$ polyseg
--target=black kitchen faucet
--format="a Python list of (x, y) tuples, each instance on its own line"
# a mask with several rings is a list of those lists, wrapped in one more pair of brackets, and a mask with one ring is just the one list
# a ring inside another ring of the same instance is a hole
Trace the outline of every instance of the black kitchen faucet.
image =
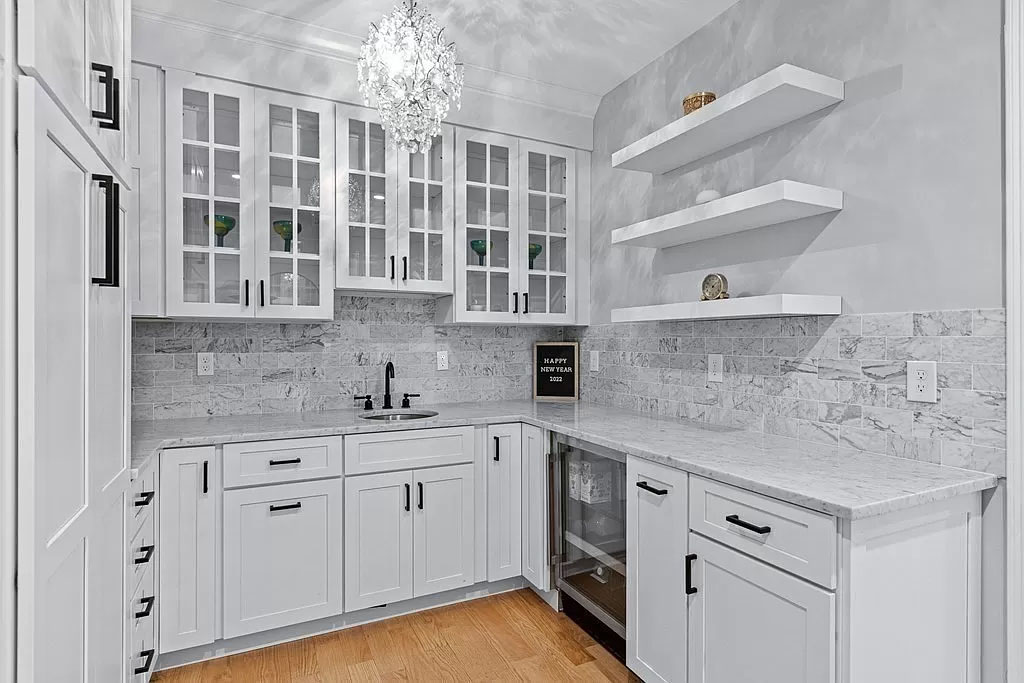
[(395, 369), (392, 362), (388, 361), (385, 367), (385, 390), (382, 409), (391, 409), (393, 408), (391, 396), (390, 382), (395, 376)]

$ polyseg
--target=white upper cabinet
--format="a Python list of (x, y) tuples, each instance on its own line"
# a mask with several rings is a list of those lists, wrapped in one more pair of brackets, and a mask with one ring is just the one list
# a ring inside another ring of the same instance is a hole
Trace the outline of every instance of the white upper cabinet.
[(128, 258), (127, 279), (131, 316), (161, 316), (165, 315), (164, 240), (164, 169), (162, 163), (163, 131), (162, 120), (163, 71), (156, 67), (132, 63), (129, 156), (134, 190), (131, 195), (126, 233)]

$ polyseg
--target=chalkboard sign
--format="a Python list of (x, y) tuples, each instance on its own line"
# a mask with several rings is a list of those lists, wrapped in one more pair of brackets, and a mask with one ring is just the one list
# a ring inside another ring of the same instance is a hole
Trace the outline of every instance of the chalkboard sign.
[(534, 353), (534, 399), (557, 401), (573, 401), (579, 399), (579, 342), (536, 342)]

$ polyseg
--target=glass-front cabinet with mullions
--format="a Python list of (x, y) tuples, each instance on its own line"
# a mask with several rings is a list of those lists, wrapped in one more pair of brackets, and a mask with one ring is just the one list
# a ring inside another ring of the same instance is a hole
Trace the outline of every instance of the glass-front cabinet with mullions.
[(333, 103), (267, 91), (169, 69), (166, 76), (166, 288), (167, 315), (197, 317), (246, 317), (331, 319), (333, 312), (333, 230), (319, 228), (333, 225), (334, 193), (321, 194), (319, 186), (333, 187)]

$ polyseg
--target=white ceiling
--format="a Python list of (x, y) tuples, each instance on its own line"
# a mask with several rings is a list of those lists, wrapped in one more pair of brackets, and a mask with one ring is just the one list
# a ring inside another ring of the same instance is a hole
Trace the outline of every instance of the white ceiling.
[[(731, 6), (737, 0), (545, 0), (430, 0), (424, 4), (446, 28), (447, 37), (456, 42), (460, 57), (467, 67), (467, 84), (511, 77), (598, 98)], [(396, 0), (135, 0), (134, 5), (140, 11), (169, 15), (238, 32), (259, 33), (269, 24), (290, 26), (297, 41), (316, 42), (320, 47), (355, 57), (369, 24), (394, 8)]]

